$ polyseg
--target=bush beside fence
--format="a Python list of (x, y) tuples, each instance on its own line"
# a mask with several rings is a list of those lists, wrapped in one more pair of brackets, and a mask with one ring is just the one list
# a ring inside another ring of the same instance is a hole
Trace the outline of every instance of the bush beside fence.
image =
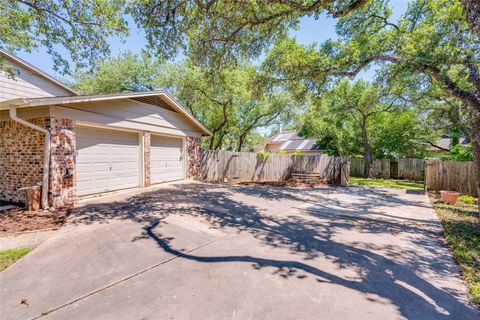
[(330, 183), (346, 184), (348, 181), (348, 158), (342, 157), (333, 157), (325, 155), (305, 155), (299, 156), (275, 154), (270, 154), (266, 155), (248, 152), (239, 152), (221, 151), (203, 150), (201, 162), (201, 180), (211, 182), (251, 182), (274, 181), (282, 181), (288, 179), (292, 173), (315, 173), (319, 174), (321, 179)]

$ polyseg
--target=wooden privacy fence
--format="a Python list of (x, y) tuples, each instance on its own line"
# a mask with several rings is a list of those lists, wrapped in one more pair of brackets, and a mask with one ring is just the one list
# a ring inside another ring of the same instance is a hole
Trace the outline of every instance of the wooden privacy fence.
[[(425, 160), (419, 159), (402, 158), (393, 160), (387, 159), (377, 159), (373, 161), (373, 173), (376, 178), (391, 179), (403, 179), (420, 181), (424, 179), (424, 172)], [(351, 176), (356, 177), (365, 177), (364, 166), (364, 158), (350, 158), (350, 168)]]
[(443, 190), (457, 191), (463, 194), (467, 194), (473, 196), (478, 196), (477, 184), (474, 165), (473, 161), (449, 161), (431, 160), (426, 162), (425, 179), (425, 188), (428, 190), (438, 191)]
[(280, 181), (288, 179), (292, 173), (315, 173), (319, 174), (321, 179), (330, 183), (347, 184), (349, 173), (348, 159), (344, 157), (332, 157), (325, 155), (308, 155), (298, 156), (275, 154), (270, 154), (266, 157), (262, 157), (258, 154), (250, 152), (239, 152), (221, 151), (203, 150), (201, 162), (201, 180), (212, 182), (245, 182)]

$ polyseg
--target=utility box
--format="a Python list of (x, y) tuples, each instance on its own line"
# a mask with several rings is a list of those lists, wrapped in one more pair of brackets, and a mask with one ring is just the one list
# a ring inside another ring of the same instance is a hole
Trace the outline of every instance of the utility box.
[(19, 189), (19, 190), (23, 190), (25, 194), (25, 206), (28, 211), (32, 211), (39, 210), (41, 207), (41, 186), (33, 186), (29, 187), (24, 187)]

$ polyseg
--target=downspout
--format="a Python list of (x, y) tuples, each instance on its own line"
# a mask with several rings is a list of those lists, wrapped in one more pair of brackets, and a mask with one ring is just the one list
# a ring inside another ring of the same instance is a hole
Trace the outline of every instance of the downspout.
[(44, 160), (43, 176), (42, 187), (42, 194), (41, 196), (42, 206), (43, 210), (48, 208), (48, 197), (49, 175), (50, 151), (50, 141), (51, 135), (49, 130), (17, 117), (16, 106), (11, 104), (9, 107), (9, 115), (12, 120), (39, 131), (45, 134)]

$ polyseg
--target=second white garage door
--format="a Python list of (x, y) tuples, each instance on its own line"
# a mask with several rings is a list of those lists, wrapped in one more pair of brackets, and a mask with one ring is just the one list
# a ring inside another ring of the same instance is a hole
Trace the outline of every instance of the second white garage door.
[(183, 147), (182, 139), (178, 138), (173, 138), (161, 136), (151, 135), (151, 183), (158, 183), (183, 179), (183, 158), (182, 145)]
[(76, 181), (77, 195), (80, 196), (140, 186), (140, 176), (141, 162), (140, 154), (139, 137), (137, 133), (101, 129), (90, 127), (77, 127), (77, 155), (76, 165), (77, 177)]

